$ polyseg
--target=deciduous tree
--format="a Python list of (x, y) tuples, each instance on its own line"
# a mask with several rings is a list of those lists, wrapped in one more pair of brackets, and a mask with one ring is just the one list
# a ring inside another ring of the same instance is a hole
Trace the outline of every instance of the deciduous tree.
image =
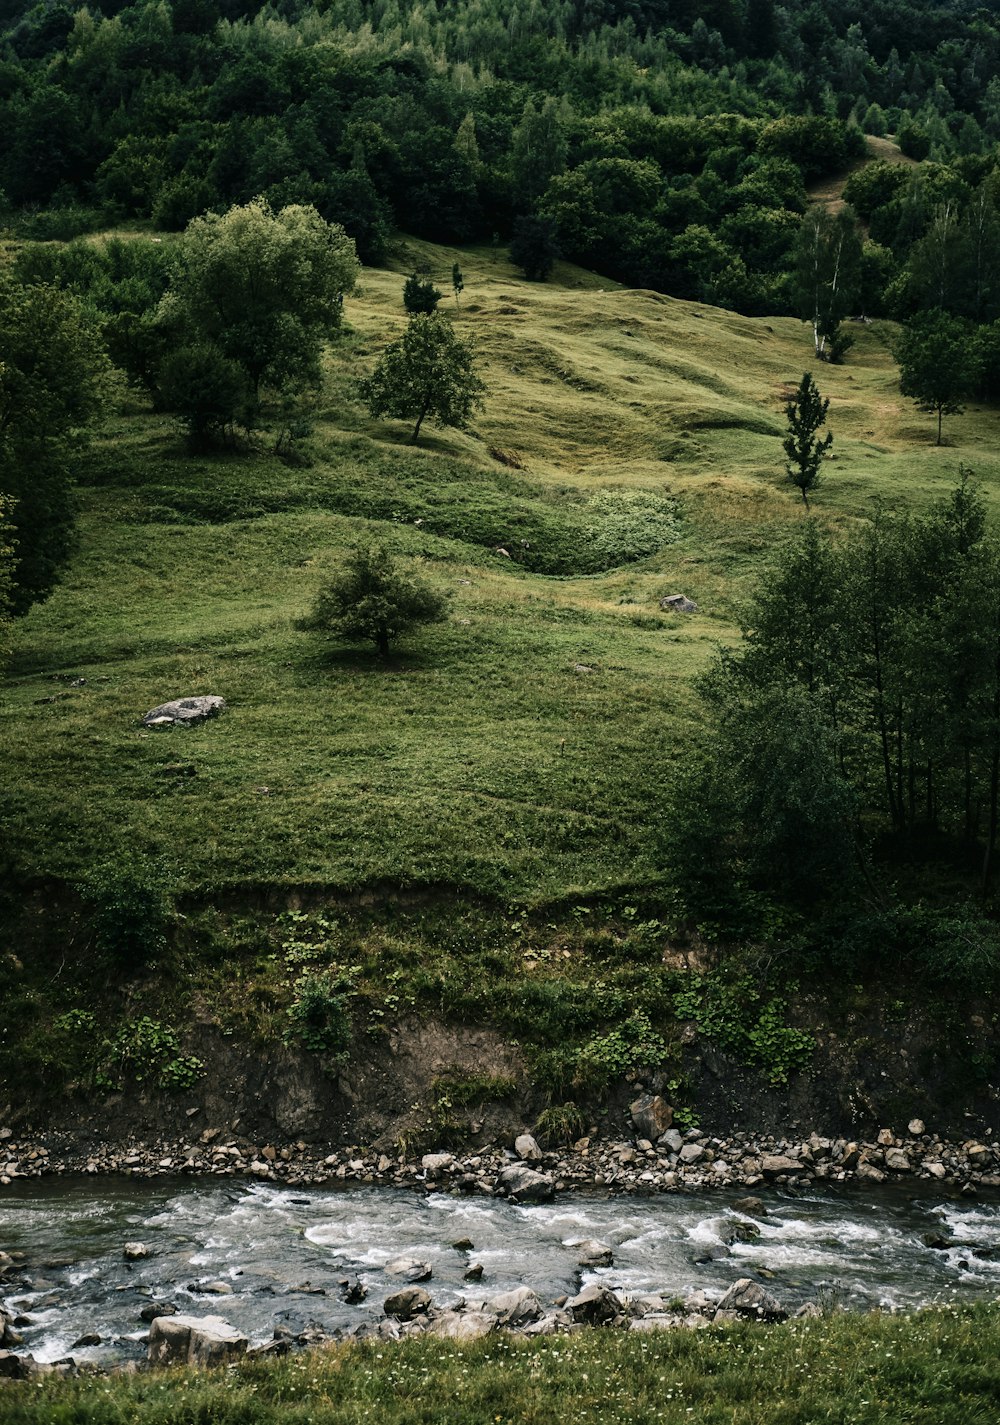
[(359, 547), (348, 556), (342, 572), (320, 591), (311, 612), (302, 623), (301, 627), (335, 632), (350, 641), (372, 641), (382, 657), (388, 656), (390, 644), (416, 626), (445, 618), (446, 598), (422, 581), (403, 576), (386, 548), (379, 547)]
[(222, 214), (210, 213), (189, 223), (180, 243), (181, 267), (175, 291), (195, 342), (213, 344), (244, 371), (255, 402), (265, 387), (278, 393), (298, 392), (319, 381), (322, 344), (340, 327), (343, 298), (353, 289), (359, 267), (354, 243), (339, 225), (325, 222), (312, 206), (289, 206), (276, 213), (262, 198)]
[(979, 358), (966, 323), (939, 310), (918, 313), (904, 329), (898, 341), (895, 354), (900, 368), (900, 387), (902, 394), (914, 398), (919, 409), (937, 414), (937, 445), (942, 444), (942, 418), (944, 414), (960, 414), (964, 409), (964, 402), (974, 387), (979, 374)]
[(474, 409), (481, 407), (485, 387), (476, 373), (472, 350), (455, 334), (447, 318), (433, 314), (413, 316), (402, 337), (383, 352), (373, 373), (359, 387), (373, 417), (385, 416), (415, 421), (411, 440), (416, 445), (423, 421), (429, 417), (444, 426), (466, 428)]

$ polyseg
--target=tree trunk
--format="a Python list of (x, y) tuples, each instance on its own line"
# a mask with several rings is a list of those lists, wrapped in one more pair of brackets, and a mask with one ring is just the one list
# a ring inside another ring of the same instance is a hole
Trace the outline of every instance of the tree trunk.
[(422, 423), (426, 416), (430, 406), (430, 397), (427, 397), (424, 401), (422, 408), (420, 412), (411, 438), (411, 443), (417, 445), (420, 430)]
[(939, 405), (938, 410), (938, 415), (937, 438), (936, 443), (938, 447), (942, 444), (942, 409)]
[(389, 642), (387, 630), (383, 627), (378, 630), (376, 642), (378, 653), (384, 659), (388, 658), (389, 652)]

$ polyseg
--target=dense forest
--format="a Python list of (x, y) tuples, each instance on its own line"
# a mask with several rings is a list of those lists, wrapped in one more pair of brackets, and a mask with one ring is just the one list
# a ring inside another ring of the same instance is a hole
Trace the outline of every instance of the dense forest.
[(118, 7), (112, 0), (102, 8), (52, 4), (8, 6), (0, 83), (0, 180), (8, 221), (24, 236), (65, 238), (113, 222), (148, 221), (178, 231), (197, 214), (263, 196), (276, 208), (305, 202), (345, 227), (365, 261), (381, 257), (393, 226), (438, 241), (507, 240), (518, 221), (542, 220), (563, 255), (623, 281), (756, 313), (794, 312), (793, 254), (810, 183), (847, 166), (863, 149), (862, 135), (894, 134), (913, 165), (875, 167), (848, 195), (866, 229), (866, 313), (907, 306), (900, 275), (911, 252), (946, 211), (953, 231), (995, 215), (995, 146), (1000, 133), (1000, 20), (964, 2), (776, 5), (773, 0), (570, 0), (547, 6), (515, 0), (459, 0), (441, 5), (353, 0), (247, 8), (232, 0), (183, 0)]

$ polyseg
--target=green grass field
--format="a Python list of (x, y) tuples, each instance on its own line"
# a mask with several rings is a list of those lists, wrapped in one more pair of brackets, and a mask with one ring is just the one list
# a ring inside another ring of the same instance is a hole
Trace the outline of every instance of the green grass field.
[(116, 1380), (14, 1386), (0, 1392), (0, 1412), (8, 1425), (171, 1425), (196, 1421), (204, 1425), (348, 1425), (552, 1425), (590, 1425), (685, 1425), (930, 1425), (993, 1425), (1000, 1396), (1000, 1323), (995, 1307), (928, 1310), (912, 1316), (840, 1315), (773, 1328), (746, 1326), (644, 1334), (595, 1329), (570, 1338), (519, 1340), (496, 1336), (468, 1348), (434, 1339), (317, 1351), (280, 1362), (202, 1373), (176, 1371)]
[[(626, 291), (562, 265), (547, 285), (528, 284), (487, 250), (455, 252), (412, 242), (399, 247), (394, 270), (365, 270), (317, 407), (308, 465), (285, 465), (267, 450), (189, 459), (170, 420), (137, 408), (113, 416), (85, 460), (78, 553), (53, 597), (17, 625), (15, 659), (3, 690), (5, 830), (18, 877), (74, 879), (94, 860), (127, 851), (166, 855), (186, 890), (255, 886), (358, 887), (374, 883), (443, 884), (536, 902), (657, 883), (663, 838), (653, 836), (664, 782), (698, 715), (692, 680), (718, 641), (732, 640), (737, 602), (777, 541), (804, 517), (800, 499), (782, 475), (783, 398), (812, 362), (809, 331), (796, 321), (749, 319), (642, 291)], [(947, 446), (933, 447), (933, 422), (902, 399), (883, 330), (861, 327), (846, 366), (815, 371), (830, 404), (835, 454), (814, 504), (818, 517), (842, 528), (882, 496), (894, 507), (922, 507), (948, 489), (962, 463), (975, 470), (995, 507), (1000, 416), (982, 408), (946, 422)], [(400, 273), (423, 261), (443, 283), (456, 256), (465, 270), (466, 292), (452, 319), (479, 351), (490, 398), (471, 432), (431, 431), (415, 450), (403, 425), (368, 421), (351, 388), (379, 349), (404, 326)], [(292, 626), (351, 545), (376, 536), (451, 596), (449, 621), (410, 639), (383, 668), (369, 649), (338, 646)], [(222, 693), (230, 711), (203, 729), (156, 734), (140, 729), (140, 716), (158, 701), (195, 692)], [(661, 613), (658, 599), (681, 590), (700, 604), (694, 617)], [(182, 760), (195, 774), (176, 778), (165, 769)]]

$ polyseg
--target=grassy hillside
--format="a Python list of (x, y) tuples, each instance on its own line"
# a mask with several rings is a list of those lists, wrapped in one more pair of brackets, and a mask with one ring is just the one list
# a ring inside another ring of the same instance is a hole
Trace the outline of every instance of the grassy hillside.
[[(2, 696), (6, 766), (2, 797), (8, 844), (19, 877), (75, 879), (92, 860), (134, 850), (165, 856), (187, 889), (259, 885), (355, 887), (376, 882), (443, 883), (540, 900), (657, 883), (669, 834), (658, 813), (663, 784), (697, 714), (691, 681), (718, 641), (734, 637), (733, 611), (749, 577), (804, 512), (781, 470), (782, 400), (812, 360), (808, 330), (794, 320), (754, 320), (645, 292), (618, 289), (566, 266), (546, 285), (527, 284), (487, 250), (455, 252), (409, 241), (397, 250), (394, 270), (367, 270), (348, 311), (350, 330), (332, 352), (305, 464), (285, 464), (267, 451), (189, 459), (170, 420), (137, 408), (114, 417), (86, 460), (79, 551), (56, 594), (18, 625), (16, 658)], [(932, 422), (901, 398), (884, 331), (861, 327), (846, 366), (817, 370), (837, 441), (815, 510), (839, 528), (863, 513), (878, 494), (896, 506), (920, 507), (949, 487), (961, 463), (973, 467), (996, 503), (998, 413), (980, 409), (945, 424), (950, 444), (934, 449)], [(401, 424), (369, 422), (352, 394), (353, 381), (404, 324), (400, 273), (423, 261), (444, 282), (457, 256), (467, 284), (454, 324), (477, 345), (491, 396), (470, 433), (433, 432), (414, 450)], [(411, 639), (385, 668), (365, 649), (340, 647), (292, 627), (349, 546), (375, 535), (452, 596), (449, 622)], [(140, 716), (157, 702), (198, 691), (223, 694), (230, 706), (224, 718), (199, 730), (161, 734), (140, 729)], [(701, 606), (693, 617), (662, 613), (659, 598), (682, 590)]]

